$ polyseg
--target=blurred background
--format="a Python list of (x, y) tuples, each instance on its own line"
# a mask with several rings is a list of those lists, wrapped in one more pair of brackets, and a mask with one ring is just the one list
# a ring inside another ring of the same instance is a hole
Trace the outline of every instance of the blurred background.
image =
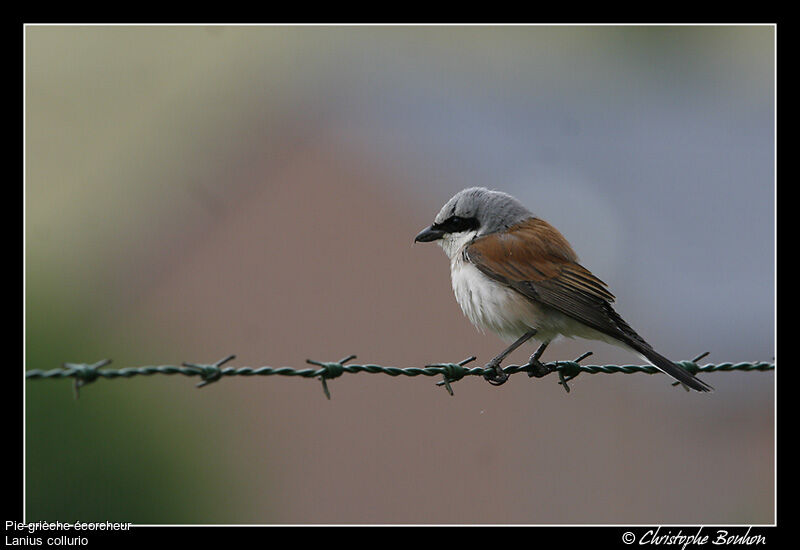
[[(28, 26), (25, 31), (26, 368), (49, 369), (68, 362), (115, 361), (109, 368), (214, 361), (235, 352), (233, 366), (305, 366), (305, 358), (332, 361), (355, 352), (358, 362), (405, 367), (460, 360), (474, 354), (484, 363), (505, 346), (495, 335), (478, 333), (462, 314), (450, 289), (448, 260), (438, 246), (411, 243), (447, 199), (463, 187), (481, 185), (510, 192), (565, 234), (585, 264), (615, 292), (618, 312), (663, 354), (680, 361), (710, 350), (705, 362), (772, 360), (775, 353), (774, 219), (775, 29), (771, 26)], [(503, 524), (768, 523), (774, 522), (774, 373), (732, 372), (701, 375), (717, 389), (711, 396), (684, 392), (663, 375), (581, 375), (566, 394), (553, 376), (532, 380), (520, 374), (498, 389), (474, 376), (455, 383), (452, 398), (431, 379), (347, 374), (328, 383), (333, 399), (325, 400), (319, 381), (284, 377), (228, 378), (197, 390), (197, 378), (159, 376), (96, 381), (75, 401), (69, 379), (26, 382), (26, 520), (128, 521), (140, 524), (495, 523)], [(550, 345), (543, 360), (571, 359), (590, 349), (590, 364), (640, 364), (638, 357), (598, 342), (567, 340)], [(509, 361), (524, 362), (533, 347), (518, 350)]]

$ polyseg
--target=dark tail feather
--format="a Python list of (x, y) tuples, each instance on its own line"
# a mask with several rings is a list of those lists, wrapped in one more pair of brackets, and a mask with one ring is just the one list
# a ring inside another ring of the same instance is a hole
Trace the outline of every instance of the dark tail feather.
[(658, 369), (694, 390), (701, 392), (712, 392), (714, 388), (697, 378), (691, 373), (682, 367), (674, 363), (647, 346), (636, 345), (634, 349), (646, 357)]
[(646, 357), (655, 367), (690, 388), (700, 392), (711, 392), (714, 388), (697, 378), (691, 373), (658, 353), (619, 316), (607, 302), (605, 309), (606, 313), (616, 326), (618, 333), (612, 336), (619, 338), (634, 350)]

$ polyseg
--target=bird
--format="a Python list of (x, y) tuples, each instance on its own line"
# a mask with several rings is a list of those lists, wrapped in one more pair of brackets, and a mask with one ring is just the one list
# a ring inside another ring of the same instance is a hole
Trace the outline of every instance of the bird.
[(434, 222), (416, 235), (413, 242), (438, 242), (450, 261), (452, 287), (457, 301), (466, 317), (481, 331), (492, 331), (511, 344), (486, 365), (484, 378), (493, 385), (504, 384), (509, 376), (500, 366), (505, 357), (531, 338), (542, 343), (525, 366), (529, 376), (541, 377), (555, 370), (538, 360), (551, 341), (559, 336), (603, 341), (632, 351), (688, 388), (701, 392), (713, 391), (712, 387), (654, 350), (612, 307), (615, 298), (605, 283), (580, 264), (578, 257), (565, 237), (553, 226), (535, 215), (518, 200), (505, 192), (472, 186), (459, 192), (446, 202), (435, 217)]

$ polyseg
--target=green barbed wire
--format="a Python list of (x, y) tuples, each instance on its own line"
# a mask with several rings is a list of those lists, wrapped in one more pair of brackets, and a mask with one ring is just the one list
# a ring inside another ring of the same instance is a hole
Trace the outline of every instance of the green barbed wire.
[[(336, 362), (324, 362), (308, 359), (306, 362), (319, 368), (296, 369), (291, 367), (223, 367), (224, 364), (234, 359), (236, 355), (231, 355), (211, 364), (183, 362), (181, 366), (166, 365), (133, 367), (100, 370), (112, 362), (108, 358), (92, 364), (80, 363), (64, 363), (62, 367), (50, 370), (26, 370), (26, 380), (74, 378), (75, 398), (79, 397), (80, 388), (101, 378), (112, 379), (138, 376), (167, 375), (200, 376), (201, 380), (196, 386), (200, 388), (229, 376), (294, 376), (320, 379), (325, 396), (330, 399), (327, 381), (340, 376), (344, 373), (379, 373), (391, 376), (433, 376), (440, 375), (444, 378), (437, 385), (444, 386), (450, 395), (454, 395), (451, 384), (467, 376), (483, 376), (493, 372), (492, 368), (464, 366), (477, 358), (473, 356), (456, 363), (439, 363), (418, 367), (403, 368), (370, 364), (348, 364), (356, 355), (348, 356)], [(574, 360), (544, 363), (546, 371), (558, 373), (559, 383), (567, 392), (571, 391), (568, 383), (580, 374), (642, 373), (654, 374), (662, 371), (650, 365), (580, 365), (581, 361), (593, 353), (587, 352)], [(691, 360), (676, 362), (694, 375), (701, 372), (756, 371), (767, 371), (775, 369), (773, 362), (747, 362), (698, 365), (697, 361), (708, 355), (708, 351)], [(525, 372), (532, 376), (541, 376), (529, 365), (508, 365), (502, 369), (508, 375)]]

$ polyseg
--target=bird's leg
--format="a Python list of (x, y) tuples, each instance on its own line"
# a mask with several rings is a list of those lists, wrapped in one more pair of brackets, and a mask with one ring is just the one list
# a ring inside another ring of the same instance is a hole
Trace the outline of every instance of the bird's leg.
[(484, 375), (484, 377), (490, 384), (498, 386), (506, 382), (509, 376), (508, 374), (504, 373), (500, 365), (505, 358), (512, 352), (535, 335), (538, 332), (534, 329), (524, 334), (483, 367), (494, 371)]
[(540, 362), (540, 358), (550, 341), (541, 344), (534, 354), (531, 355), (528, 362), (524, 367), (528, 367), (528, 376), (540, 378), (556, 370), (547, 366)]

